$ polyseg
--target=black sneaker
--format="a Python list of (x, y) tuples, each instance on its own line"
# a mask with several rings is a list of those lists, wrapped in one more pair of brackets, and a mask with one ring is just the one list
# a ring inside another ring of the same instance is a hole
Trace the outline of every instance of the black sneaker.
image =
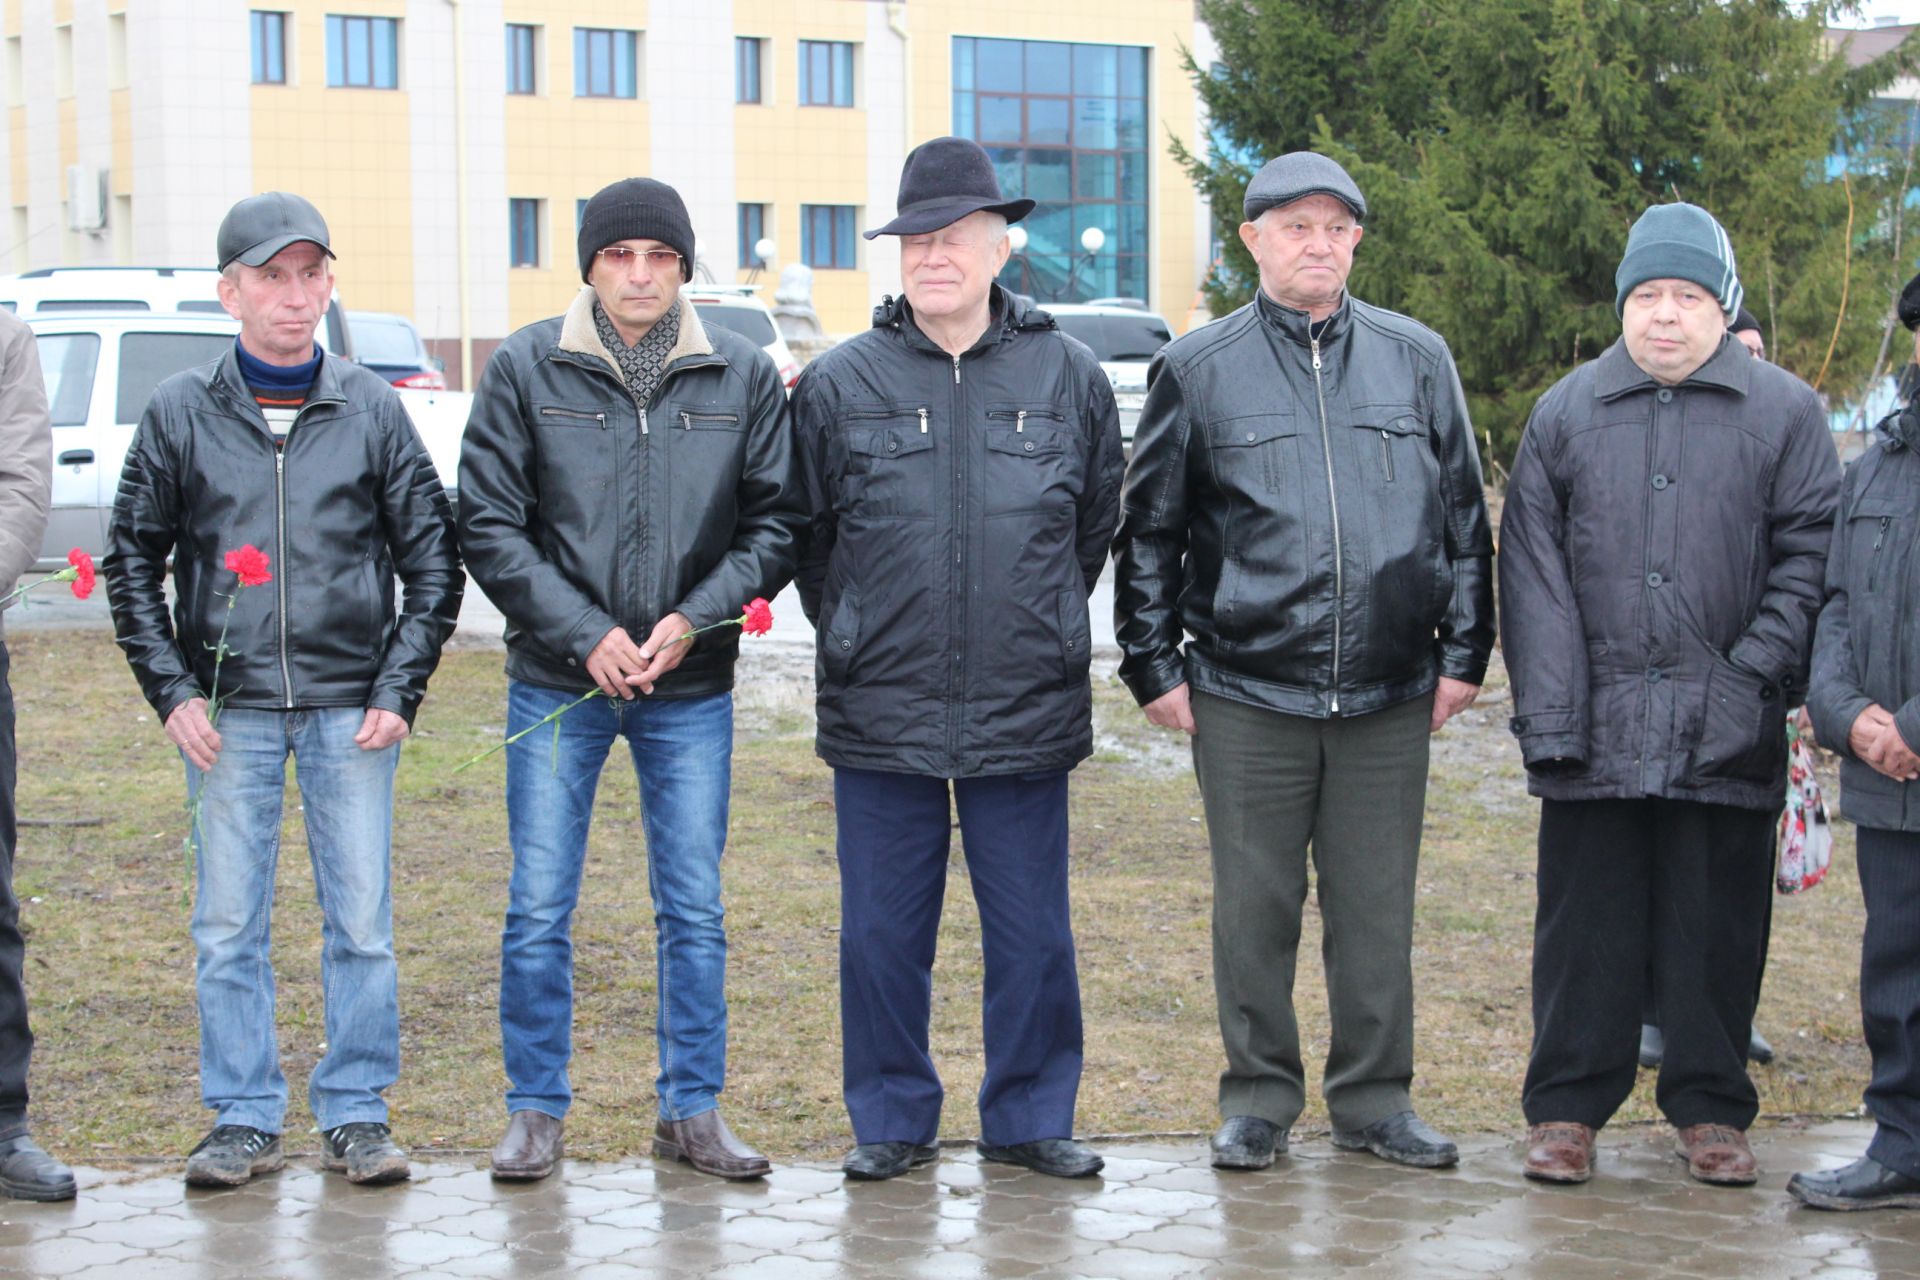
[(280, 1137), (247, 1126), (223, 1124), (215, 1127), (190, 1153), (186, 1169), (187, 1185), (206, 1187), (230, 1187), (244, 1184), (256, 1175), (281, 1169), (284, 1164)]
[(338, 1126), (324, 1133), (322, 1168), (333, 1171), (344, 1171), (349, 1181), (358, 1184), (383, 1184), (409, 1179), (410, 1170), (406, 1153), (392, 1141), (389, 1126), (382, 1123), (354, 1122)]

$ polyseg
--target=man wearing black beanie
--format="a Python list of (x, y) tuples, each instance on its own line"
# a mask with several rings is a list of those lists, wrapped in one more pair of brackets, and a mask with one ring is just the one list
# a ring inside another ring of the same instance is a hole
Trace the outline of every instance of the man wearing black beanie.
[(626, 738), (639, 777), (658, 940), (658, 1117), (653, 1152), (724, 1178), (759, 1178), (770, 1163), (732, 1134), (717, 1110), (726, 1061), (725, 948), (719, 869), (727, 828), (734, 667), (740, 632), (728, 626), (754, 598), (775, 596), (791, 577), (802, 516), (787, 429), (785, 395), (772, 360), (748, 338), (704, 326), (678, 293), (691, 274), (696, 244), (684, 202), (670, 185), (638, 177), (608, 185), (586, 204), (577, 241), (584, 287), (565, 314), (518, 330), (492, 358), (478, 387), (461, 454), (460, 542), (471, 574), (507, 619), (508, 739), (563, 712), (552, 729), (507, 746), (507, 810), (514, 861), (502, 950), (500, 1009), (510, 1123), (491, 1160), (496, 1179), (544, 1178), (562, 1156), (562, 1123), (572, 1098), (568, 1073), (572, 1003), (571, 916), (576, 906), (596, 783), (614, 741)]

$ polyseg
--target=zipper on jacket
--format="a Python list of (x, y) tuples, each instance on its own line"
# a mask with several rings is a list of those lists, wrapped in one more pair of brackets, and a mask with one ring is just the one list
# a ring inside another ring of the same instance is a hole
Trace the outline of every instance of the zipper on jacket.
[(1884, 515), (1879, 518), (1879, 526), (1872, 549), (1868, 583), (1868, 591), (1877, 590), (1877, 580), (1880, 563), (1880, 554), (1891, 524), (1891, 516)]
[(960, 384), (960, 355), (952, 355), (953, 381), (956, 386)]
[(287, 585), (285, 449), (284, 443), (277, 443), (275, 450), (276, 490), (276, 547), (278, 558), (278, 569), (274, 576), (278, 599), (277, 620), (280, 665), (283, 678), (283, 699), (285, 709), (290, 710), (294, 707), (290, 669), (287, 653)]
[(1027, 414), (1027, 410), (1019, 410), (1016, 415), (1016, 423), (1015, 428), (1017, 433), (1024, 433), (1024, 424)]
[(601, 429), (606, 429), (606, 414), (602, 412), (588, 413), (549, 406), (541, 408), (541, 415), (594, 421), (598, 423)]
[(929, 434), (929, 410), (924, 407), (917, 410), (919, 422), (919, 430), (920, 434)]
[(1387, 483), (1395, 483), (1395, 477), (1390, 444), (1390, 433), (1383, 429), (1379, 432), (1382, 443), (1382, 451)]
[(1344, 594), (1343, 560), (1339, 511), (1322, 379), (1322, 364), (1319, 339), (1309, 336), (1325, 461), (1331, 514), (1335, 578), (1334, 618), (1330, 712), (1339, 714), (1339, 695), (1342, 655), (1342, 621)]

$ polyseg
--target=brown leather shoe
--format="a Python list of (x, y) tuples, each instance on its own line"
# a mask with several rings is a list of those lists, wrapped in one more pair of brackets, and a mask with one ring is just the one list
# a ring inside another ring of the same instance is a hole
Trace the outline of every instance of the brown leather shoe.
[(1591, 1176), (1595, 1157), (1595, 1129), (1577, 1122), (1555, 1122), (1531, 1125), (1528, 1135), (1528, 1150), (1523, 1169), (1525, 1176), (1538, 1181), (1567, 1184), (1585, 1183)]
[(656, 1157), (673, 1159), (690, 1163), (697, 1171), (728, 1179), (750, 1179), (762, 1177), (770, 1171), (770, 1161), (737, 1138), (729, 1129), (715, 1107), (688, 1119), (676, 1121), (659, 1120), (651, 1150)]
[(491, 1153), (491, 1175), (497, 1180), (535, 1180), (547, 1177), (564, 1154), (563, 1121), (539, 1111), (529, 1109), (512, 1112), (504, 1137)]
[(1726, 1125), (1702, 1124), (1677, 1129), (1675, 1153), (1688, 1161), (1690, 1175), (1701, 1182), (1718, 1185), (1751, 1185), (1757, 1181), (1757, 1164), (1743, 1131)]

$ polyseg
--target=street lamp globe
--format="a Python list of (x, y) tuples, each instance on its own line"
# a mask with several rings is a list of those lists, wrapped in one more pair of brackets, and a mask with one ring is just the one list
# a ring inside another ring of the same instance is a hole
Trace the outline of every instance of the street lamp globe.
[(769, 237), (762, 237), (753, 245), (753, 253), (756, 261), (763, 264), (770, 263), (777, 253), (777, 244)]
[(1024, 251), (1028, 242), (1028, 234), (1025, 228), (1018, 225), (1008, 227), (1007, 237), (1012, 253), (1018, 254)]
[(1103, 231), (1097, 226), (1089, 226), (1081, 233), (1080, 242), (1084, 250), (1090, 255), (1098, 253), (1104, 245), (1106, 237)]

